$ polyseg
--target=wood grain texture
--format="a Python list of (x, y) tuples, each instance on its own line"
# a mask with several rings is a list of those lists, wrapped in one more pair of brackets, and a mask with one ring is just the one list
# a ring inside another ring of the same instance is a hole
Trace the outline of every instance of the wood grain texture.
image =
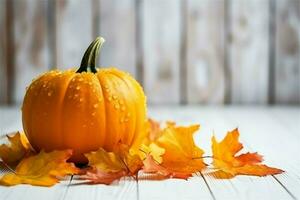
[(225, 84), (224, 69), (224, 5), (224, 1), (218, 0), (204, 0), (200, 1), (196, 0), (188, 0), (187, 23), (187, 60), (187, 66), (188, 76), (187, 80), (188, 90), (188, 103), (223, 103), (224, 101)]
[(104, 45), (101, 53), (100, 60), (101, 66), (108, 67), (114, 66), (120, 69), (128, 72), (136, 77), (136, 55), (135, 46), (136, 48), (135, 39), (135, 1), (131, 0), (124, 0), (120, 1), (114, 0), (100, 0), (99, 6), (100, 18), (99, 27), (101, 28), (98, 31), (101, 36), (105, 38), (106, 41)]
[(1, 2), (0, 0), (0, 104), (8, 103), (7, 90), (7, 75), (6, 77), (7, 71), (7, 60), (6, 62), (7, 51), (6, 46), (7, 48), (6, 25), (6, 1), (2, 0)]
[(275, 79), (275, 101), (278, 103), (300, 103), (300, 0), (276, 0), (276, 46)]
[(268, 99), (268, 90), (269, 48), (269, 0), (231, 0), (229, 5), (231, 25), (231, 35), (229, 39), (229, 66), (231, 70), (232, 82), (232, 98), (231, 96), (232, 103), (254, 103), (265, 104)]
[(4, 200), (14, 200), (19, 199), (38, 200), (42, 198), (45, 199), (62, 199), (62, 198), (66, 192), (68, 183), (69, 183), (69, 180), (66, 180), (61, 182), (61, 183), (50, 188), (48, 187), (39, 187), (35, 186), (35, 187), (28, 185), (20, 185), (12, 187), (8, 187), (0, 186), (0, 198)]
[[(241, 137), (245, 146), (252, 151), (257, 151), (264, 155), (265, 161), (267, 164), (281, 168), (286, 171), (284, 174), (277, 175), (272, 177), (276, 184), (283, 188), (284, 191), (292, 198), (296, 199), (300, 198), (300, 191), (298, 190), (300, 183), (297, 167), (300, 163), (299, 159), (295, 159), (295, 152), (299, 152), (300, 148), (299, 146), (300, 142), (300, 138), (298, 134), (291, 129), (274, 115), (272, 109), (263, 109), (249, 110), (241, 112), (241, 110), (237, 109), (228, 110), (224, 113), (227, 120), (229, 120), (228, 124), (234, 124), (238, 123), (241, 131)], [(295, 116), (298, 121), (300, 120), (300, 112), (298, 108), (295, 108), (298, 113), (290, 111), (290, 116)], [(249, 120), (259, 116), (259, 121), (263, 123), (256, 127), (257, 121), (255, 120)], [(292, 127), (298, 127), (297, 122)], [(275, 149), (280, 149), (274, 154)], [(287, 114), (282, 111), (283, 116)], [(273, 127), (271, 132), (269, 127)], [(251, 137), (250, 132), (253, 136)]]
[(57, 65), (56, 67), (60, 69), (77, 68), (80, 64), (82, 57), (86, 49), (93, 39), (92, 36), (92, 1), (72, 0), (62, 0), (60, 1), (56, 1), (56, 43), (57, 50), (56, 51)]
[(49, 50), (47, 42), (47, 20), (45, 15), (47, 8), (47, 1), (22, 0), (13, 0), (14, 17), (13, 15), (14, 23), (13, 21), (14, 29), (14, 44), (9, 44), (14, 46), (15, 61), (14, 92), (13, 97), (15, 101), (19, 103), (22, 102), (25, 91), (25, 87), (29, 85), (32, 79), (44, 72), (48, 70), (49, 64)]
[(141, 200), (151, 200), (155, 199), (159, 200), (168, 199), (213, 199), (203, 179), (200, 175), (190, 178), (187, 182), (186, 180), (174, 179), (170, 179), (161, 181), (159, 180), (151, 180), (151, 175), (144, 175), (139, 182), (139, 194)]
[(143, 35), (144, 57), (144, 87), (147, 97), (149, 103), (179, 103), (179, 83), (180, 77), (179, 73), (180, 57), (179, 53), (180, 49), (180, 0), (166, 0), (162, 1), (158, 0), (149, 1), (145, 0), (142, 2), (143, 24), (142, 22)]
[(101, 199), (110, 200), (108, 199), (124, 200), (138, 200), (138, 196), (137, 185), (136, 181), (130, 178), (121, 179), (118, 183), (114, 183), (111, 185), (94, 185), (84, 184), (84, 181), (80, 180), (76, 180), (76, 179), (77, 178), (73, 179), (68, 188), (68, 190), (65, 195), (64, 200), (78, 200), (87, 199), (91, 200)]

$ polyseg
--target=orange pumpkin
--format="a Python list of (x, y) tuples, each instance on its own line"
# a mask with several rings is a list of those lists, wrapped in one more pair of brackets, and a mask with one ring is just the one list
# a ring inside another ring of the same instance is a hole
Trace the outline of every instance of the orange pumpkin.
[(24, 131), (34, 149), (38, 151), (42, 149), (48, 151), (64, 149), (73, 149), (74, 154), (70, 160), (79, 163), (84, 163), (88, 160), (82, 154), (90, 151), (98, 149), (102, 147), (110, 152), (119, 141), (137, 149), (144, 137), (145, 133), (146, 109), (146, 99), (142, 89), (138, 82), (127, 73), (114, 68), (98, 69), (95, 67), (96, 59), (105, 40), (99, 36), (87, 49), (82, 60), (80, 68), (77, 71), (73, 70), (62, 71), (56, 70), (45, 73), (32, 82), (28, 88), (25, 95), (22, 108), (22, 119)]

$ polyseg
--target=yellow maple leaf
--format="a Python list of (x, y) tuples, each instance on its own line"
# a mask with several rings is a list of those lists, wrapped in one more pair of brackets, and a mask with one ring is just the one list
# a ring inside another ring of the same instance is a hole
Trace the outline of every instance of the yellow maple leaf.
[(18, 164), (16, 168), (14, 173), (8, 173), (3, 176), (0, 180), (0, 184), (3, 185), (10, 186), (20, 184), (28, 184), (42, 186), (51, 186), (58, 182), (60, 177), (70, 174), (75, 174), (80, 171), (75, 167), (73, 163), (67, 163), (66, 161), (72, 154), (72, 150), (66, 150), (64, 151), (55, 151), (48, 153), (41, 151), (39, 154), (25, 158)]
[(155, 143), (154, 144), (153, 142), (148, 145), (142, 144), (141, 148), (140, 146), (140, 152), (141, 150), (140, 156), (142, 160), (146, 159), (147, 155), (151, 155), (156, 162), (161, 163), (162, 163), (162, 156), (165, 152), (165, 149), (160, 147)]
[(10, 143), (9, 145), (5, 144), (0, 145), (0, 158), (7, 164), (12, 167), (17, 165), (18, 163), (21, 159), (30, 155), (32, 155), (33, 151), (24, 133), (22, 132), (17, 132), (17, 133), (11, 136), (7, 135), (8, 140)]
[(114, 151), (115, 152), (108, 152), (101, 148), (99, 150), (85, 154), (89, 161), (88, 165), (91, 167), (82, 178), (83, 179), (91, 181), (93, 183), (101, 183), (108, 184), (124, 176), (131, 176), (136, 175), (138, 171), (142, 168), (143, 163), (139, 156), (135, 154), (131, 154), (128, 146), (122, 144), (118, 144)]
[(247, 175), (264, 176), (274, 174), (278, 174), (284, 172), (280, 169), (274, 168), (263, 165), (260, 163), (263, 161), (262, 156), (256, 153), (247, 153), (236, 156), (239, 151), (243, 149), (243, 145), (238, 141), (239, 133), (238, 129), (234, 129), (233, 131), (228, 132), (224, 139), (220, 142), (217, 142), (214, 136), (212, 138), (213, 165), (217, 170), (217, 171), (210, 173), (217, 178), (231, 178), (237, 175)]
[(116, 172), (126, 170), (126, 168), (120, 157), (115, 153), (113, 152), (108, 152), (106, 151), (102, 148), (101, 148), (97, 151), (96, 151), (85, 154), (89, 161), (88, 165), (94, 168), (99, 169), (102, 171), (107, 172)]
[(177, 126), (172, 122), (167, 123), (167, 127), (163, 129), (161, 135), (153, 142), (165, 150), (164, 154), (162, 156), (162, 166), (172, 171), (176, 172), (189, 173), (193, 173), (202, 170), (206, 166), (203, 161), (202, 156), (204, 151), (195, 145), (193, 137), (194, 133), (199, 129), (200, 125), (193, 125), (185, 127), (181, 126)]

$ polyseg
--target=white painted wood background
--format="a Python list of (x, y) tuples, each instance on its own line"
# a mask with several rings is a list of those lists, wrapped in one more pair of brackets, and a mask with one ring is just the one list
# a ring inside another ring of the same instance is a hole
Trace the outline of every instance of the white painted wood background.
[(115, 66), (130, 73), (141, 82), (145, 89), (150, 104), (176, 104), (180, 103), (223, 104), (252, 104), (285, 103), (300, 104), (300, 0), (148, 0), (25, 0), (0, 0), (0, 104), (12, 104), (22, 102), (25, 88), (36, 75), (53, 68), (65, 69), (79, 65), (82, 55), (92, 39), (99, 35), (103, 35), (106, 39), (100, 60), (101, 66)]
[[(298, 155), (300, 151), (300, 107), (267, 107), (239, 106), (223, 107), (219, 106), (209, 107), (191, 106), (171, 107), (161, 106), (159, 107), (150, 107), (148, 113), (150, 117), (163, 121), (172, 119), (183, 125), (194, 123), (200, 123), (201, 127), (195, 138), (196, 144), (205, 150), (207, 155), (211, 155), (210, 146), (210, 140), (213, 133), (219, 140), (225, 136), (226, 131), (238, 127), (241, 134), (240, 138), (245, 147), (245, 151), (256, 151), (263, 155), (265, 159), (265, 163), (285, 170), (286, 172), (280, 175), (263, 177), (243, 176), (238, 176), (232, 179), (226, 180), (218, 180), (206, 175), (198, 175), (186, 181), (182, 180), (172, 179), (160, 181), (154, 181), (148, 180), (141, 175), (142, 180), (136, 181), (129, 179), (123, 180), (110, 186), (102, 185), (84, 185), (74, 177), (71, 181), (70, 178), (50, 188), (27, 186), (29, 185), (21, 185), (13, 187), (6, 187), (0, 186), (0, 200), (14, 200), (18, 199), (27, 200), (49, 199), (53, 200), (100, 199), (157, 200), (164, 199), (180, 199), (184, 200), (203, 199), (222, 199), (235, 200), (252, 199), (273, 200), (278, 199), (282, 200), (295, 199), (300, 199), (300, 160)], [(0, 107), (0, 132), (2, 135), (9, 132), (22, 129), (21, 120), (21, 114), (18, 107)]]

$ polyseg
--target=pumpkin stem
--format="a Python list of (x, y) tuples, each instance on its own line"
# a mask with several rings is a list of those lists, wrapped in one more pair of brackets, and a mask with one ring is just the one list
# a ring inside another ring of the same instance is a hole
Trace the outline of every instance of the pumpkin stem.
[(101, 47), (105, 41), (104, 38), (100, 37), (97, 37), (89, 46), (85, 52), (81, 62), (80, 68), (78, 69), (76, 73), (87, 72), (89, 67), (91, 72), (95, 73), (97, 72), (96, 67), (96, 61), (100, 52)]

